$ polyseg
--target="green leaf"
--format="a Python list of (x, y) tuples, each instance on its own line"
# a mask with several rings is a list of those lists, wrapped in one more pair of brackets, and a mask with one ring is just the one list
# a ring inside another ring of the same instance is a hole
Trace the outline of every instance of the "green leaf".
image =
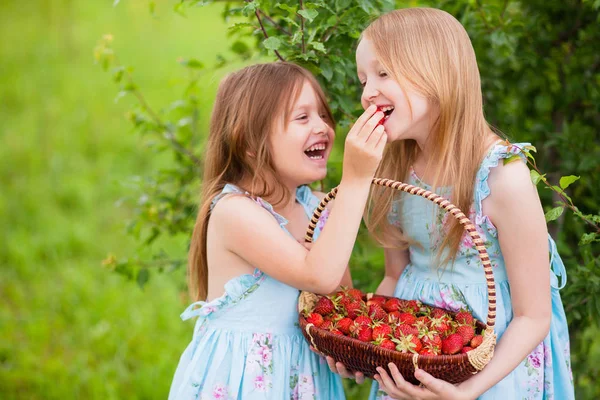
[(263, 42), (264, 47), (269, 50), (278, 50), (281, 46), (282, 42), (281, 41), (278, 37), (270, 37), (266, 39)]
[(297, 8), (296, 7), (292, 7), (286, 4), (278, 3), (277, 2), (276, 7), (285, 11), (288, 11), (291, 15), (295, 15), (296, 13)]
[(535, 170), (530, 170), (530, 175), (532, 182), (536, 185), (544, 178), (546, 174), (542, 175), (541, 175)]
[(535, 146), (531, 145), (528, 145), (524, 147), (524, 150), (532, 151), (533, 152), (537, 152), (537, 150)]
[(204, 64), (199, 61), (195, 59), (181, 59), (180, 58), (179, 63), (184, 66), (193, 69), (202, 69), (204, 68)]
[(560, 206), (552, 209), (545, 214), (546, 222), (549, 222), (558, 219), (562, 214), (564, 210), (564, 207)]
[(320, 42), (311, 42), (310, 45), (316, 50), (320, 52), (325, 53), (327, 52), (325, 46)]
[(147, 282), (148, 282), (150, 275), (149, 270), (146, 268), (142, 268), (138, 273), (136, 279), (138, 284), (142, 289)]
[(309, 10), (299, 10), (298, 13), (300, 15), (309, 21), (312, 22), (318, 15), (319, 14), (317, 10), (311, 9), (307, 9)]
[(150, 1), (148, 5), (149, 7), (149, 11), (152, 16), (155, 16), (155, 11), (156, 5), (155, 1)]
[(250, 53), (250, 49), (248, 45), (245, 43), (241, 41), (237, 41), (232, 44), (231, 49), (233, 52), (239, 55), (246, 56)]
[(580, 176), (569, 175), (571, 176), (567, 176), (561, 177), (559, 183), (561, 188), (564, 189), (565, 189), (574, 182), (580, 179)]
[(331, 80), (333, 76), (333, 70), (330, 63), (325, 62), (320, 65), (321, 69), (321, 72), (327, 81), (331, 81)]
[(519, 155), (513, 155), (503, 160), (503, 164), (506, 165), (512, 162), (517, 161), (521, 159), (521, 156)]
[(579, 244), (581, 245), (585, 245), (589, 244), (593, 242), (600, 242), (600, 237), (597, 233), (593, 232), (589, 233), (583, 234), (580, 240)]

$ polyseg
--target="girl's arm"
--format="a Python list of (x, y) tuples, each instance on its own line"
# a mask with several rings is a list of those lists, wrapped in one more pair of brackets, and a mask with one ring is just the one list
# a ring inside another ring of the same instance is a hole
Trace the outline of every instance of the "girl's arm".
[(383, 279), (376, 291), (376, 294), (388, 296), (393, 296), (398, 280), (408, 263), (410, 262), (409, 257), (408, 249), (402, 250), (398, 249), (384, 248), (385, 264), (385, 274)]
[(485, 369), (465, 383), (465, 387), (477, 397), (514, 370), (545, 337), (549, 331), (552, 312), (551, 307), (549, 254), (547, 228), (541, 203), (535, 186), (531, 181), (528, 167), (523, 162), (514, 162), (506, 165), (501, 165), (491, 171), (489, 179), (491, 194), (483, 208), (498, 230), (498, 236), (508, 275), (513, 311), (513, 319), (497, 345), (494, 356)]
[[(381, 159), (387, 137), (382, 126), (376, 126), (383, 116), (383, 112), (376, 112), (376, 107), (370, 107), (358, 120), (347, 136), (345, 147), (342, 179), (336, 199), (336, 206), (331, 212), (325, 229), (309, 251), (282, 230), (277, 222), (266, 210), (258, 208), (251, 199), (240, 196), (231, 196), (218, 202), (213, 211), (209, 224), (214, 223), (221, 241), (226, 244), (227, 249), (253, 266), (259, 266), (261, 270), (276, 279), (296, 288), (322, 294), (333, 292), (338, 286), (346, 269), (356, 237), (375, 171)], [(210, 247), (210, 240), (206, 245)]]
[(497, 228), (500, 245), (505, 262), (509, 280), (513, 313), (513, 318), (496, 347), (493, 358), (483, 370), (468, 380), (456, 386), (435, 378), (421, 370), (415, 371), (415, 375), (426, 387), (418, 387), (406, 382), (402, 377), (395, 366), (389, 365), (392, 378), (383, 370), (375, 377), (383, 389), (394, 398), (404, 398), (410, 396), (426, 399), (475, 399), (493, 386), (515, 369), (544, 338), (548, 334), (551, 320), (550, 275), (548, 237), (544, 215), (536, 188), (531, 181), (528, 168), (522, 162), (514, 162), (492, 169), (488, 182), (492, 193), (484, 202), (484, 210)]

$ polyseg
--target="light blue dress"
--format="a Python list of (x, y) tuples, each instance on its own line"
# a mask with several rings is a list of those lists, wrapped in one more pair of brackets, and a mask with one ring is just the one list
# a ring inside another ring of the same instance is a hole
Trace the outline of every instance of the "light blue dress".
[[(462, 308), (469, 308), (477, 319), (485, 322), (487, 315), (487, 302), (486, 279), (476, 251), (471, 245), (470, 237), (465, 235), (454, 265), (441, 270), (434, 270), (431, 266), (442, 239), (440, 228), (449, 214), (443, 215), (435, 204), (421, 197), (402, 193), (394, 201), (389, 217), (390, 223), (400, 226), (400, 220), (405, 233), (422, 245), (409, 247), (410, 261), (400, 278), (393, 295), (403, 299), (418, 299), (425, 303), (456, 311)], [(552, 319), (549, 335), (521, 363), (515, 370), (479, 398), (483, 400), (499, 400), (546, 399), (567, 400), (574, 399), (574, 388), (572, 380), (567, 322), (559, 291), (566, 283), (566, 271), (553, 239), (549, 237), (551, 280)], [(517, 154), (524, 160), (524, 156), (519, 149), (529, 145), (523, 142), (509, 147), (502, 143), (494, 146), (484, 159), (476, 177), (474, 203), (469, 216), (483, 240), (489, 253), (496, 283), (497, 299), (497, 316), (495, 328), (499, 340), (513, 317), (509, 285), (506, 268), (499, 244), (497, 230), (489, 219), (482, 211), (482, 201), (491, 194), (487, 181), (491, 169), (507, 158)], [(378, 391), (378, 383), (374, 382), (369, 399), (387, 399), (383, 392)], [(409, 183), (431, 190), (412, 172)], [(449, 192), (447, 187), (437, 191), (446, 197)]]
[[(225, 285), (225, 293), (220, 297), (209, 302), (197, 302), (189, 306), (181, 316), (184, 320), (198, 316), (192, 340), (182, 355), (173, 380), (169, 396), (169, 400), (214, 399), (272, 400), (321, 399), (344, 399), (344, 393), (340, 378), (331, 372), (323, 359), (311, 351), (298, 326), (297, 302), (299, 293), (297, 289), (276, 280), (256, 268), (253, 273), (234, 278)], [(307, 186), (301, 186), (296, 193), (297, 201), (303, 206), (309, 218), (318, 204), (318, 200)], [(286, 220), (275, 212), (270, 204), (258, 198), (256, 202), (271, 213), (285, 231)], [(229, 193), (245, 193), (232, 185), (227, 185), (213, 203)], [(317, 235), (324, 222), (325, 217), (319, 223)]]

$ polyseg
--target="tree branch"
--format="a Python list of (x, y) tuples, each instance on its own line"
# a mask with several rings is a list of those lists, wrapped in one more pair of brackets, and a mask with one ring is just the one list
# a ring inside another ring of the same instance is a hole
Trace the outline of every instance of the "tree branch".
[[(255, 12), (256, 17), (259, 23), (265, 39), (269, 38), (269, 36), (266, 31), (264, 27), (263, 23), (260, 17), (259, 11), (258, 8)], [(285, 60), (277, 50), (274, 50), (274, 51), (276, 55), (279, 59), (281, 61), (285, 61)]]
[(289, 36), (292, 36), (292, 33), (283, 27), (270, 17), (264, 12), (262, 10), (258, 10), (261, 15), (275, 27), (281, 31), (285, 34)]

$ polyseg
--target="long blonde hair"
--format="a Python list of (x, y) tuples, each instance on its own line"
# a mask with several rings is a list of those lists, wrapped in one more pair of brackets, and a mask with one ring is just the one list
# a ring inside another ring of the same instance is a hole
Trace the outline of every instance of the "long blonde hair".
[(249, 66), (231, 74), (222, 81), (217, 93), (210, 124), (210, 131), (205, 151), (205, 164), (200, 207), (192, 236), (188, 258), (188, 282), (191, 296), (196, 300), (206, 299), (208, 287), (208, 273), (206, 239), (212, 201), (227, 183), (251, 182), (250, 187), (244, 189), (249, 191), (251, 195), (273, 199), (275, 204), (289, 200), (290, 193), (280, 181), (274, 166), (268, 138), (281, 120), (287, 125), (291, 108), (297, 99), (305, 82), (310, 83), (316, 94), (322, 109), (335, 129), (333, 118), (324, 93), (315, 78), (310, 72), (295, 64), (283, 62), (275, 62)]
[[(404, 90), (409, 85), (439, 109), (439, 116), (433, 124), (428, 140), (434, 143), (427, 167), (434, 177), (434, 188), (440, 183), (452, 185), (451, 201), (467, 214), (473, 201), (476, 174), (482, 160), (492, 132), (484, 116), (480, 77), (474, 51), (467, 33), (463, 27), (453, 16), (441, 10), (428, 8), (408, 8), (393, 11), (381, 16), (370, 24), (363, 33), (363, 37), (372, 42), (379, 61)], [(406, 247), (411, 242), (410, 238), (391, 227), (386, 218), (395, 194), (390, 189), (373, 188), (367, 213), (367, 227), (384, 247)], [(388, 144), (376, 176), (405, 181), (408, 177), (412, 166), (420, 150), (414, 140), (401, 140)], [(442, 266), (455, 259), (463, 233), (463, 228), (451, 217), (444, 239), (439, 249), (436, 262)], [(442, 261), (443, 249), (450, 250)]]

